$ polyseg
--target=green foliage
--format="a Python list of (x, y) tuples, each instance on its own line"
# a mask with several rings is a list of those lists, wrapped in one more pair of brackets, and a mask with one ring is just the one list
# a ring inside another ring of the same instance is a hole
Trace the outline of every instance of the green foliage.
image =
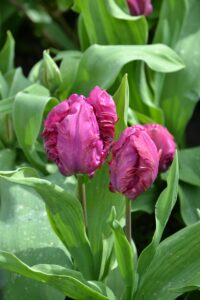
[[(184, 66), (178, 56), (171, 49), (166, 46), (160, 44), (160, 45), (132, 46), (108, 46), (92, 45), (89, 49), (85, 51), (81, 58), (74, 85), (73, 86), (72, 91), (80, 92), (86, 95), (95, 85), (99, 85), (102, 88), (109, 88), (114, 82), (116, 78), (121, 70), (123, 66), (132, 61), (141, 60), (145, 62), (149, 67), (158, 72), (172, 72), (177, 71), (183, 68)], [(106, 77), (105, 74), (105, 69), (106, 71)]]
[(155, 43), (164, 43), (171, 47), (179, 54), (186, 66), (186, 68), (176, 74), (170, 74), (166, 76), (160, 76), (160, 74), (156, 74), (155, 79), (155, 101), (163, 108), (165, 115), (166, 125), (175, 136), (178, 143), (183, 144), (184, 138), (184, 131), (194, 109), (195, 105), (198, 100), (200, 95), (199, 74), (199, 66), (197, 62), (199, 61), (199, 47), (200, 33), (199, 29), (200, 5), (199, 0), (186, 0), (182, 1), (170, 0), (164, 0), (162, 6), (154, 40)]
[(30, 267), (18, 259), (13, 255), (4, 251), (0, 251), (0, 266), (6, 269), (38, 281), (47, 283), (47, 284), (56, 288), (65, 294), (76, 299), (87, 299), (108, 300), (108, 297), (102, 295), (99, 287), (95, 284), (86, 282), (80, 273), (76, 271), (67, 269), (63, 267), (56, 265), (41, 264)]
[(138, 262), (138, 274), (143, 275), (146, 270), (149, 266), (149, 264), (152, 260), (156, 252), (156, 248), (157, 248), (162, 236), (164, 229), (169, 218), (173, 208), (176, 202), (178, 190), (179, 169), (178, 166), (178, 156), (176, 155), (167, 178), (167, 187), (163, 190), (158, 199), (156, 203), (155, 211), (156, 225), (156, 229), (152, 241), (149, 245), (142, 253)]
[[(106, 299), (112, 300), (175, 299), (182, 294), (200, 288), (199, 267), (199, 222), (200, 171), (199, 167), (200, 153), (199, 147), (191, 149), (179, 149), (179, 166), (177, 155), (168, 173), (157, 180), (151, 188), (131, 203), (133, 218), (135, 213), (142, 216), (155, 210), (156, 229), (151, 242), (142, 252), (138, 259), (134, 243), (129, 244), (123, 231), (124, 221), (124, 196), (109, 191), (109, 173), (107, 164), (103, 165), (93, 178), (85, 181), (87, 202), (88, 227), (84, 226), (82, 208), (77, 198), (77, 183), (75, 177), (65, 178), (59, 174), (55, 166), (47, 162), (41, 138), (44, 118), (53, 107), (72, 93), (79, 93), (87, 96), (96, 85), (109, 90), (115, 100), (118, 116), (118, 122), (116, 126), (116, 139), (127, 126), (134, 124), (156, 123), (165, 124), (174, 135), (179, 146), (185, 146), (184, 131), (192, 114), (200, 95), (199, 74), (199, 26), (200, 2), (196, 0), (173, 0), (153, 1), (154, 11), (151, 16), (130, 16), (126, 0), (58, 0), (46, 1), (16, 0), (0, 3), (1, 44), (0, 57), (0, 234), (0, 268), (5, 270), (5, 280), (4, 295), (5, 300), (30, 299), (64, 300), (66, 296), (79, 300)], [(176, 202), (178, 192), (181, 216), (187, 227), (161, 241), (166, 226)], [(27, 63), (26, 51), (30, 51), (33, 66), (28, 76), (24, 76), (21, 66), (15, 68), (15, 42), (11, 32), (5, 30), (11, 28), (17, 44), (17, 54), (22, 48), (21, 61)], [(30, 43), (19, 38), (26, 27), (31, 27), (31, 37), (34, 41)], [(13, 171), (17, 167), (29, 164), (37, 169), (23, 168)], [(35, 46), (37, 54), (41, 52), (40, 57), (35, 59)], [(188, 299), (196, 294), (192, 293), (187, 295)], [(42, 51), (43, 47), (52, 49)], [(164, 181), (167, 176), (166, 187)], [(76, 13), (70, 11), (71, 7)]]
[[(38, 84), (34, 84), (17, 94), (14, 104), (13, 111), (13, 120), (16, 134), (20, 146), (23, 150), (29, 161), (34, 165), (40, 169), (45, 172), (45, 164), (43, 160), (39, 156), (36, 149), (36, 144), (39, 133), (40, 133), (43, 117), (44, 112), (49, 109), (58, 104), (57, 99), (50, 97), (49, 91), (45, 88)], [(26, 124), (26, 126), (23, 125)]]
[(132, 298), (133, 290), (135, 283), (136, 269), (134, 265), (133, 251), (132, 250), (131, 246), (124, 233), (122, 228), (119, 223), (115, 220), (111, 224), (114, 235), (114, 247), (120, 273), (124, 282), (126, 286), (125, 296), (127, 300)]
[[(70, 260), (62, 244), (53, 232), (48, 221), (45, 207), (34, 190), (28, 189), (24, 187), (3, 181), (0, 182), (1, 195), (0, 226), (0, 236), (1, 234), (0, 247), (1, 250), (9, 251), (17, 256), (29, 265), (33, 265), (43, 263), (50, 263), (62, 266), (72, 267)], [(13, 300), (17, 298), (24, 300), (28, 298), (32, 299), (45, 295), (48, 300), (56, 299), (61, 300), (65, 299), (63, 294), (43, 284), (30, 279), (19, 276), (13, 273), (6, 273), (5, 280), (6, 285), (4, 291), (4, 300)], [(5, 160), (5, 156), (1, 158)]]
[(83, 222), (83, 218), (80, 204), (76, 198), (70, 194), (66, 192), (60, 187), (46, 180), (32, 177), (27, 177), (27, 173), (33, 176), (36, 176), (35, 172), (32, 171), (32, 169), (21, 169), (20, 173), (16, 171), (12, 172), (8, 172), (4, 174), (4, 178), (10, 181), (34, 188), (37, 193), (39, 194), (46, 205), (51, 224), (55, 232), (70, 252), (75, 261), (75, 263), (82, 272), (86, 278), (94, 278), (93, 261), (92, 255), (89, 243), (86, 236), (84, 227)]
[(200, 266), (199, 251), (199, 242), (200, 236), (199, 237), (200, 222), (190, 226), (189, 226), (166, 239), (158, 246), (156, 253), (150, 265), (140, 283), (135, 299), (138, 300), (143, 298), (151, 300), (152, 299), (174, 300), (180, 295), (187, 291), (190, 291), (199, 288), (200, 280), (199, 273), (198, 271)]

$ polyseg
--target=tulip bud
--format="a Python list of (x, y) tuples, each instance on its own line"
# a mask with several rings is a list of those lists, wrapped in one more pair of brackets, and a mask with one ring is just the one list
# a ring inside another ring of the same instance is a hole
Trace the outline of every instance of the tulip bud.
[(110, 172), (110, 190), (114, 192), (117, 191), (123, 194), (130, 199), (134, 199), (143, 192), (147, 190), (152, 184), (157, 176), (158, 170), (159, 157), (157, 149), (154, 143), (145, 130), (143, 126), (135, 125), (124, 130), (119, 139), (114, 145), (112, 151), (113, 158), (109, 164)]
[[(93, 101), (95, 104), (93, 107), (90, 103), (92, 99), (87, 99), (83, 96), (74, 94), (69, 97), (68, 101), (64, 101), (58, 105), (54, 107), (47, 117), (44, 124), (45, 128), (43, 132), (44, 144), (49, 159), (53, 161), (57, 164), (60, 171), (63, 175), (68, 176), (78, 173), (93, 175), (95, 171), (103, 162), (107, 154), (107, 141), (101, 133), (102, 129), (102, 124), (106, 124), (107, 120), (107, 114), (105, 106), (101, 109), (101, 104), (98, 98), (94, 98)], [(111, 143), (114, 136), (110, 136), (109, 142)], [(104, 112), (105, 118), (105, 123), (103, 115), (101, 115), (100, 111)], [(112, 98), (111, 99), (112, 105), (114, 105)], [(109, 104), (108, 106), (108, 116), (109, 114)], [(95, 110), (95, 105), (98, 108)], [(108, 132), (108, 138), (110, 133)]]
[(153, 9), (151, 2), (151, 0), (127, 0), (128, 5), (130, 10), (130, 13), (134, 16), (142, 15), (147, 16), (151, 14)]
[(39, 75), (41, 83), (51, 91), (51, 93), (55, 93), (55, 92), (58, 88), (62, 82), (62, 80), (59, 68), (58, 67), (54, 61), (47, 52), (48, 51), (44, 51), (43, 56), (43, 60), (41, 65), (40, 66)]
[(174, 157), (176, 148), (176, 144), (173, 137), (166, 128), (158, 124), (146, 124), (144, 126), (147, 132), (151, 138), (154, 142), (160, 155), (159, 167), (159, 171), (165, 171), (168, 169), (172, 162)]

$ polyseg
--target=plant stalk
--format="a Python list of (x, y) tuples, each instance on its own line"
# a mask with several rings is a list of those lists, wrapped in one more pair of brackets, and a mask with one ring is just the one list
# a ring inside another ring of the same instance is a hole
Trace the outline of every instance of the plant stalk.
[(82, 181), (82, 179), (79, 175), (78, 178), (78, 188), (79, 200), (82, 206), (83, 211), (83, 215), (85, 227), (87, 230), (87, 211), (86, 198), (86, 194), (85, 185)]
[(126, 199), (126, 225), (125, 230), (126, 236), (129, 242), (131, 243), (132, 231), (131, 213), (131, 202), (127, 197)]

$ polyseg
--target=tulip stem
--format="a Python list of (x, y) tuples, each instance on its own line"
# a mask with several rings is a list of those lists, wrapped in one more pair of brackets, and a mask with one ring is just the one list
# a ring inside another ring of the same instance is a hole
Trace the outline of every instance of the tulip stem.
[(87, 230), (87, 211), (86, 198), (86, 194), (85, 185), (82, 181), (82, 179), (79, 175), (78, 178), (78, 188), (79, 200), (82, 206), (83, 211), (83, 215), (85, 227)]
[(127, 197), (126, 199), (126, 226), (125, 230), (126, 236), (129, 242), (131, 243), (132, 232), (131, 228), (132, 230), (131, 226), (132, 228), (131, 215), (131, 202)]

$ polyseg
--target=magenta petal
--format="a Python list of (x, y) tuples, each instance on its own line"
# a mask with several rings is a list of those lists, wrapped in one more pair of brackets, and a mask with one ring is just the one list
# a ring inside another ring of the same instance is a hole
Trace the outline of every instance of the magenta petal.
[(113, 146), (112, 154), (113, 154), (111, 162), (109, 163), (110, 173), (110, 187), (111, 191), (117, 191), (123, 194), (130, 199), (134, 199), (143, 192), (147, 190), (151, 186), (155, 179), (157, 175), (158, 171), (158, 167), (159, 157), (157, 149), (154, 143), (149, 136), (145, 131), (144, 127), (139, 125), (130, 127), (124, 130), (119, 139)]
[(115, 103), (111, 96), (104, 90), (101, 90), (97, 85), (90, 93), (88, 99), (87, 97), (87, 102), (93, 107), (98, 124), (100, 132), (100, 136), (103, 142), (104, 146), (104, 153), (105, 159), (108, 154), (110, 147), (114, 137), (115, 129), (115, 125), (117, 121), (117, 116)]
[(63, 101), (52, 109), (49, 113), (44, 123), (44, 130), (42, 134), (42, 136), (44, 140), (44, 146), (48, 156), (48, 159), (56, 162), (59, 160), (57, 148), (56, 149), (57, 141), (57, 136), (58, 132), (57, 129), (57, 125), (63, 120), (65, 116), (68, 112), (69, 108), (67, 101)]
[(168, 169), (172, 162), (174, 157), (176, 148), (176, 144), (173, 137), (166, 128), (158, 124), (146, 124), (144, 126), (147, 132), (154, 142), (160, 154), (159, 171), (165, 171)]

